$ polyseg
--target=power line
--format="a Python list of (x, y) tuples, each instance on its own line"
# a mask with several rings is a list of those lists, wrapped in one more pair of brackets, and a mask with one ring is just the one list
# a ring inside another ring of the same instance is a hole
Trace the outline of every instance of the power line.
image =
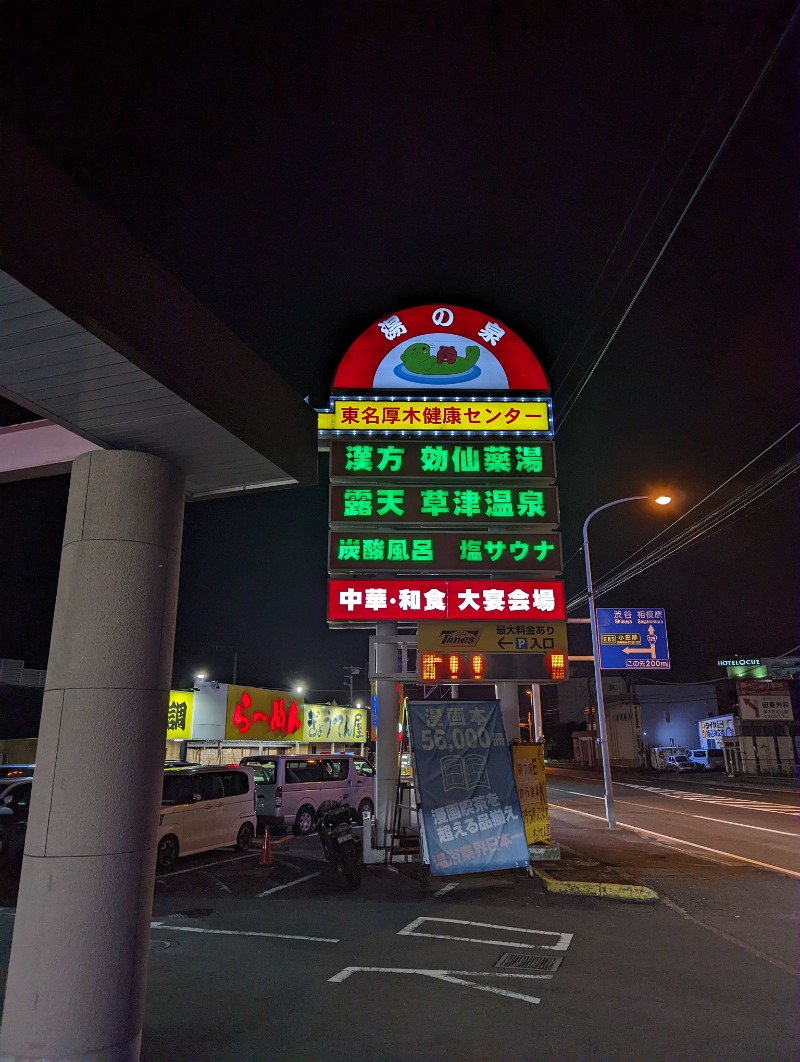
[(781, 442), (800, 427), (800, 420), (739, 469), (711, 491), (693, 506), (670, 523), (667, 527), (663, 529), (604, 574), (601, 578), (610, 578), (617, 571), (648, 547), (684, 520), (692, 513), (759, 460)]
[[(800, 469), (800, 453), (777, 466), (754, 483), (747, 486), (736, 495), (705, 516), (700, 518), (680, 533), (620, 571), (619, 565), (605, 576), (597, 580), (595, 586), (596, 595), (606, 592), (671, 556), (702, 538), (715, 532), (735, 515), (754, 503)], [(567, 605), (568, 612), (588, 600), (587, 595), (585, 591), (570, 600)]]
[(686, 215), (702, 189), (755, 94), (758, 90), (784, 41), (792, 28), (800, 8), (799, 4), (794, 10), (790, 19), (719, 145), (703, 174), (654, 260), (615, 327), (579, 386), (567, 402), (566, 406), (559, 419), (557, 430), (561, 427), (595, 373), (607, 351), (615, 339), (681, 225)]

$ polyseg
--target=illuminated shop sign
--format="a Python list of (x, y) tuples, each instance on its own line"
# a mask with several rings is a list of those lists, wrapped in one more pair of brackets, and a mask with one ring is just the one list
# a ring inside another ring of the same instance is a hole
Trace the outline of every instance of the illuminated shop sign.
[(537, 582), (509, 579), (502, 581), (474, 580), (425, 580), (419, 579), (351, 580), (334, 578), (329, 580), (328, 620), (333, 622), (366, 621), (370, 623), (399, 620), (411, 621), (445, 619), (507, 619), (519, 622), (531, 619), (566, 620), (563, 584), (557, 581)]
[(443, 683), (482, 684), (499, 681), (538, 682), (563, 681), (566, 677), (566, 655), (562, 653), (523, 657), (510, 657), (503, 654), (450, 652), (446, 653), (417, 653), (418, 668), (417, 675), (420, 682), (427, 685)]
[(484, 391), (548, 392), (549, 386), (543, 368), (529, 346), (507, 325), (491, 315), (463, 307), (443, 305), (425, 305), (388, 313), (369, 327), (349, 348), (336, 371), (333, 382), (333, 391), (394, 391), (411, 389), (437, 393), (462, 392), (465, 386)]
[(446, 572), (455, 571), (520, 572), (560, 574), (562, 565), (561, 540), (558, 534), (476, 534), (453, 532), (378, 533), (350, 529), (330, 532), (329, 571), (396, 571), (429, 569)]
[(554, 531), (559, 521), (556, 487), (531, 488), (497, 482), (487, 487), (476, 484), (460, 487), (392, 486), (386, 487), (361, 485), (350, 487), (333, 485), (330, 489), (330, 523), (403, 524), (410, 523), (431, 525), (492, 524), (534, 525)]
[(305, 704), (304, 716), (303, 740), (310, 742), (315, 740), (351, 743), (362, 743), (368, 739), (368, 708), (344, 707), (333, 705)]
[(459, 480), (466, 477), (553, 480), (555, 476), (554, 445), (550, 442), (470, 442), (445, 440), (424, 442), (396, 438), (353, 442), (334, 440), (331, 444), (331, 480), (376, 479)]
[(551, 653), (567, 654), (567, 621), (535, 622), (519, 623), (507, 621), (493, 622), (464, 621), (444, 623), (425, 622), (419, 623), (417, 642), (419, 653), (431, 653), (445, 656), (453, 652), (478, 652), (483, 654), (500, 653), (545, 655)]
[(319, 417), (319, 431), (366, 433), (370, 432), (423, 434), (440, 433), (449, 435), (462, 433), (522, 435), (553, 435), (550, 399), (493, 401), (476, 398), (463, 401), (432, 398), (413, 400), (379, 400), (335, 399), (331, 413), (321, 413)]
[(302, 740), (303, 713), (304, 699), (300, 696), (295, 697), (283, 691), (235, 685), (229, 685), (227, 693), (227, 705), (225, 737), (229, 740), (241, 737), (263, 741), (291, 739), (297, 741)]
[(167, 715), (167, 739), (172, 740), (185, 740), (191, 737), (194, 700), (194, 692), (176, 691), (170, 691), (170, 696)]

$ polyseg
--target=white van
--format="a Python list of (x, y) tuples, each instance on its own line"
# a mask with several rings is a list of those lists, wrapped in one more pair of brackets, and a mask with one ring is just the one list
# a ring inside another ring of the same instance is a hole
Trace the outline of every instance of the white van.
[(323, 801), (347, 799), (360, 820), (366, 811), (374, 815), (375, 770), (373, 766), (363, 758), (344, 755), (302, 755), (247, 756), (240, 763), (253, 769), (256, 787), (256, 810), (259, 825), (285, 827), (291, 826), (297, 835), (306, 835), (313, 830), (316, 810)]
[(179, 767), (165, 769), (157, 845), (157, 870), (168, 870), (177, 857), (233, 845), (242, 851), (249, 850), (256, 830), (254, 774), (250, 768), (233, 765), (225, 767)]
[(724, 752), (720, 749), (694, 749), (689, 752), (689, 759), (703, 770), (724, 770)]

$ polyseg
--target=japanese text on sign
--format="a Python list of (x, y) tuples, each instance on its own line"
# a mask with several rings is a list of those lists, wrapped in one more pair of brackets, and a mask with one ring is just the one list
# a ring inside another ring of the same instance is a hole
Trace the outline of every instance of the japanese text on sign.
[(330, 520), (335, 523), (420, 523), (446, 525), (453, 523), (533, 524), (555, 526), (558, 522), (558, 517), (555, 488), (530, 489), (517, 487), (461, 488), (407, 486), (401, 487), (360, 486), (346, 487), (333, 485), (330, 491)]
[(533, 443), (464, 443), (443, 441), (435, 443), (423, 443), (402, 439), (346, 443), (334, 440), (331, 445), (331, 478), (404, 478), (459, 479), (466, 476), (524, 478), (541, 476), (547, 478), (554, 477), (553, 444), (549, 442)]
[(357, 535), (350, 532), (332, 532), (329, 568), (337, 570), (380, 568), (386, 566), (398, 571), (406, 567), (429, 567), (444, 571), (479, 567), (491, 570), (544, 570), (559, 573), (561, 565), (560, 538), (556, 536), (491, 535), (466, 537), (447, 532), (428, 535), (395, 534), (389, 535), (381, 534)]
[(431, 869), (434, 874), (462, 873), (527, 865), (528, 857), (520, 808), (513, 780), (507, 743), (497, 702), (409, 702), (408, 713), (415, 767), (415, 779), (421, 803)]
[(487, 433), (501, 432), (550, 434), (552, 430), (549, 400), (497, 402), (397, 401), (363, 401), (335, 400), (331, 428), (338, 431), (379, 431), (383, 432), (468, 431)]
[(419, 580), (346, 580), (330, 579), (329, 584), (329, 620), (357, 618), (382, 619), (488, 618), (492, 619), (507, 618), (521, 620), (527, 618), (548, 619), (565, 619), (563, 584), (559, 582), (521, 583), (509, 580), (503, 584), (479, 580), (468, 583), (454, 580), (430, 582)]

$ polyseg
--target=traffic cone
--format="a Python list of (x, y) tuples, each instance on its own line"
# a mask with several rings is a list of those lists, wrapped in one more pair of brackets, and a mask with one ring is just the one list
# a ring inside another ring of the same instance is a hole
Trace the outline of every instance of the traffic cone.
[(260, 853), (260, 858), (259, 862), (261, 866), (271, 866), (272, 864), (271, 849), (269, 827), (267, 826), (264, 831), (264, 836)]

